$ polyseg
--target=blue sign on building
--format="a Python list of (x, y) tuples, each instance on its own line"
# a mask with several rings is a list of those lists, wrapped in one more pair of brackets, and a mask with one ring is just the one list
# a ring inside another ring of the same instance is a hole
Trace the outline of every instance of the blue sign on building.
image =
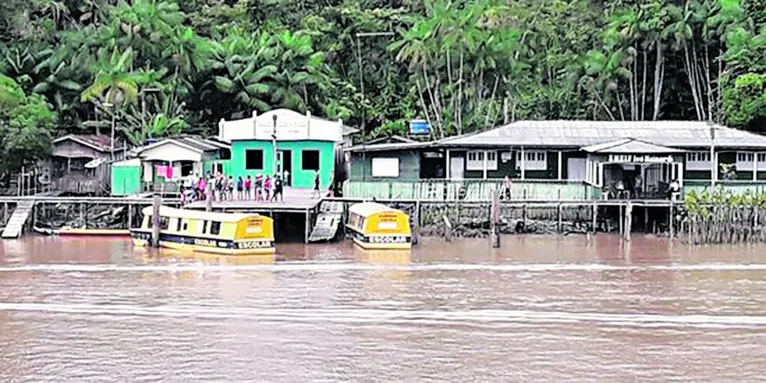
[(427, 121), (420, 119), (415, 120), (411, 120), (410, 125), (410, 134), (414, 135), (429, 134), (430, 132), (430, 127)]

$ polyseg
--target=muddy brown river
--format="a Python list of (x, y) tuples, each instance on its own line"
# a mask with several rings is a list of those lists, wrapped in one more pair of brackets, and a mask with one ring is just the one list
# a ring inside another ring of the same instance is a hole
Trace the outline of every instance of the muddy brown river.
[(429, 239), (410, 252), (365, 253), (348, 244), (281, 246), (276, 257), (219, 258), (133, 249), (129, 241), (118, 239), (31, 238), (0, 242), (0, 382), (168, 381), (381, 382), (674, 381), (755, 381), (765, 379), (766, 364), (766, 246), (693, 247), (649, 237), (637, 237), (625, 246), (614, 236), (598, 236), (588, 243), (584, 237), (504, 237), (501, 249), (492, 250), (485, 239), (448, 243)]

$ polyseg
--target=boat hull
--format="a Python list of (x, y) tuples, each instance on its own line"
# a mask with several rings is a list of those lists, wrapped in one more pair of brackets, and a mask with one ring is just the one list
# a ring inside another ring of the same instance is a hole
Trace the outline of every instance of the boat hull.
[(366, 250), (404, 250), (411, 249), (411, 243), (372, 243), (363, 241), (357, 238), (353, 238), (353, 242), (358, 246)]
[[(180, 235), (172, 235), (161, 233), (159, 243), (160, 247), (182, 251), (186, 251), (222, 255), (251, 255), (272, 254), (276, 251), (273, 241), (235, 241), (219, 239), (200, 238), (196, 237)], [(134, 246), (141, 247), (146, 247), (150, 246), (151, 232), (140, 230), (131, 230), (131, 234)]]

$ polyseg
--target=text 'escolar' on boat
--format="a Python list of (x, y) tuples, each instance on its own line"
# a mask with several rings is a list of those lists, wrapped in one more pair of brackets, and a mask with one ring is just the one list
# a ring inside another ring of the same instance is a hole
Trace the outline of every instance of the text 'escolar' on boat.
[[(159, 243), (160, 247), (209, 253), (229, 255), (241, 255), (266, 254), (275, 252), (273, 222), (271, 218), (255, 214), (223, 213), (178, 209), (162, 206), (160, 210), (160, 230)], [(130, 230), (135, 246), (147, 246), (151, 243), (153, 214), (153, 207), (148, 207), (142, 210), (144, 216), (141, 227)]]

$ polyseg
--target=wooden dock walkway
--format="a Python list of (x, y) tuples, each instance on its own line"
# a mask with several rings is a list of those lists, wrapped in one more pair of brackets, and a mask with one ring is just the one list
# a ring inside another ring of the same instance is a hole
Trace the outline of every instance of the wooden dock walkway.
[[(313, 191), (308, 189), (299, 189), (285, 188), (283, 201), (272, 202), (248, 200), (235, 200), (213, 201), (212, 206), (213, 210), (220, 210), (230, 212), (274, 213), (302, 213), (315, 211), (323, 198), (312, 198)], [(186, 208), (198, 210), (206, 208), (206, 201), (197, 201), (185, 205)]]

